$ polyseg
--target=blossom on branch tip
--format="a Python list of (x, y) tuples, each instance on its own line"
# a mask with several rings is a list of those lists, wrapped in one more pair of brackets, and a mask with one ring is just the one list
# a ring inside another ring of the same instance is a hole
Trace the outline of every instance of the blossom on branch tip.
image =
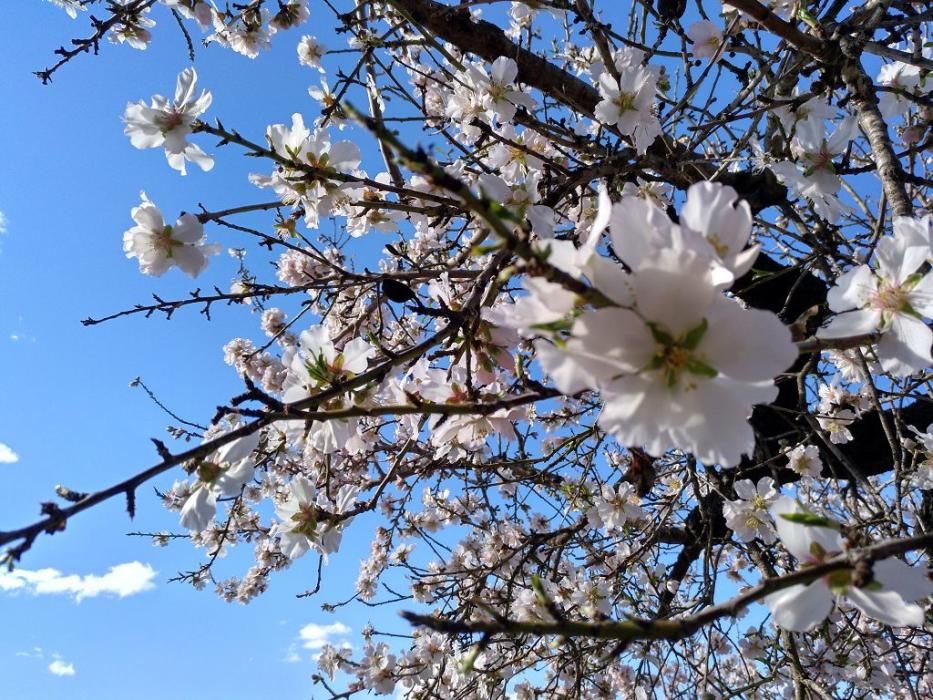
[(197, 146), (187, 142), (186, 138), (192, 131), (196, 119), (208, 109), (212, 100), (211, 92), (205, 90), (195, 99), (197, 76), (194, 68), (188, 68), (179, 73), (173, 102), (160, 95), (155, 95), (148, 107), (143, 101), (128, 104), (123, 117), (126, 124), (124, 132), (130, 139), (133, 146), (139, 149), (163, 147), (170, 167), (186, 175), (186, 160), (195, 163), (205, 171), (212, 170), (214, 161)]
[(137, 225), (124, 232), (123, 248), (127, 258), (138, 258), (140, 271), (145, 274), (159, 277), (175, 264), (193, 279), (207, 266), (207, 256), (214, 255), (220, 252), (221, 246), (204, 243), (203, 226), (195, 215), (187, 213), (181, 215), (174, 226), (165, 224), (161, 212), (147, 197), (145, 193), (141, 193), (141, 204), (132, 210), (131, 214)]
[(71, 19), (77, 19), (77, 11), (86, 11), (87, 8), (84, 5), (80, 0), (46, 0), (49, 2), (64, 10)]
[(305, 35), (301, 39), (297, 47), (297, 52), (300, 64), (317, 69), (321, 73), (325, 72), (321, 62), (322, 57), (327, 51), (326, 47), (318, 41), (316, 37), (309, 35)]
[(695, 58), (705, 58), (712, 59), (716, 54), (723, 42), (723, 35), (721, 30), (715, 24), (708, 20), (700, 20), (690, 25), (686, 31), (686, 35), (694, 43), (692, 51)]
[(197, 479), (190, 495), (181, 509), (181, 525), (191, 531), (200, 532), (208, 527), (215, 514), (217, 499), (221, 497), (231, 497), (239, 495), (242, 488), (253, 476), (255, 468), (255, 460), (252, 456), (259, 444), (259, 431), (235, 440), (204, 458), (198, 460), (192, 465)]
[[(156, 25), (155, 21), (143, 15), (141, 10), (127, 11), (127, 7), (132, 5), (135, 0), (117, 0), (122, 7), (120, 11), (120, 21), (108, 34), (108, 38), (111, 43), (120, 44), (124, 43), (138, 50), (145, 50), (152, 39), (150, 29)], [(148, 7), (145, 12), (149, 12)]]
[(308, 7), (308, 0), (291, 0), (285, 1), (283, 0), (278, 3), (278, 10), (273, 16), (269, 22), (270, 28), (275, 31), (281, 31), (290, 29), (304, 23), (310, 15), (310, 11)]

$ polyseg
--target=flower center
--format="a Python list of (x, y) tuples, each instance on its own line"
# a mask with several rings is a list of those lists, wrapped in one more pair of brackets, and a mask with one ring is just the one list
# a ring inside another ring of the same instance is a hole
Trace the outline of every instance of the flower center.
[(638, 111), (635, 105), (636, 99), (636, 95), (633, 93), (621, 91), (614, 101), (614, 103), (618, 106), (620, 113), (631, 111)]
[(805, 154), (805, 159), (810, 163), (810, 168), (808, 169), (811, 173), (820, 170), (827, 170), (833, 173), (832, 160), (833, 154), (828, 153), (824, 147), (817, 153), (813, 153)]
[(171, 111), (165, 112), (157, 117), (157, 122), (163, 134), (165, 134), (183, 125), (185, 116), (180, 112), (173, 108)]
[(209, 484), (214, 482), (223, 470), (220, 464), (205, 461), (198, 464), (197, 471), (198, 478), (202, 483)]
[(883, 280), (879, 280), (877, 291), (870, 297), (870, 304), (873, 309), (895, 313), (906, 310), (909, 306), (909, 292), (901, 285)]
[(173, 247), (177, 242), (173, 240), (171, 236), (173, 228), (169, 225), (165, 225), (162, 232), (154, 234), (154, 246), (157, 250), (161, 250), (170, 255)]
[(488, 91), (494, 103), (504, 99), (506, 95), (506, 88), (502, 85), (493, 81), (490, 84)]
[[(706, 332), (708, 325), (705, 318), (699, 325), (688, 331), (681, 338), (676, 338), (652, 323), (647, 324), (657, 344), (655, 354), (648, 365), (649, 369), (660, 371), (669, 389), (676, 389), (684, 372), (709, 378), (717, 376), (718, 372), (706, 363), (704, 359), (693, 354)], [(696, 388), (696, 383), (691, 381), (685, 385), (686, 389)]]
[(316, 510), (313, 505), (306, 503), (302, 503), (299, 507), (296, 513), (290, 517), (295, 524), (292, 529), (292, 531), (303, 535), (309, 538), (313, 537), (315, 533), (317, 523)]
[(708, 240), (715, 251), (720, 258), (725, 258), (729, 251), (729, 247), (721, 241), (718, 234), (714, 233), (707, 235)]

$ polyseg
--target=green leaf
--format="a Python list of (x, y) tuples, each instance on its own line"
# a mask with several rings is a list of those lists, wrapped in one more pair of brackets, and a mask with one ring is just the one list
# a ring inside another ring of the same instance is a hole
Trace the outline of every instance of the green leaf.
[(475, 256), (482, 256), (500, 249), (501, 245), (497, 243), (498, 244), (491, 244), (487, 245), (475, 246), (471, 249), (471, 254)]
[(839, 531), (841, 528), (840, 524), (835, 521), (828, 518), (807, 512), (801, 513), (785, 513), (779, 514), (781, 518), (791, 522), (808, 526), (825, 527)]
[(533, 329), (554, 332), (569, 331), (574, 324), (574, 320), (565, 318), (550, 322), (537, 324), (533, 324), (529, 327)]

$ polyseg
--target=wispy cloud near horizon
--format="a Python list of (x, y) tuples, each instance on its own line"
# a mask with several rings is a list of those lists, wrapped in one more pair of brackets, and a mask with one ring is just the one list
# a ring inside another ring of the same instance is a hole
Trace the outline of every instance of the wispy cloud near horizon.
[(16, 569), (10, 572), (0, 570), (0, 592), (26, 593), (33, 595), (71, 595), (77, 602), (102, 595), (114, 596), (123, 598), (155, 588), (153, 580), (157, 573), (151, 566), (137, 561), (112, 566), (105, 575), (88, 574), (83, 576), (75, 574), (66, 575), (56, 569), (48, 568), (33, 571), (22, 569)]

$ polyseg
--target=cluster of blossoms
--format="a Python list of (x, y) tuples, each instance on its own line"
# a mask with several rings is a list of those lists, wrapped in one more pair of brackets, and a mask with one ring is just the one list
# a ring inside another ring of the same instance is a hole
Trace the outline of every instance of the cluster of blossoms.
[(281, 166), (270, 176), (251, 175), (249, 180), (259, 187), (271, 187), (285, 204), (303, 208), (305, 225), (316, 229), (321, 218), (335, 214), (337, 209), (358, 198), (361, 188), (344, 180), (337, 180), (333, 176), (357, 174), (361, 159), (358, 147), (349, 140), (332, 143), (326, 129), (319, 128), (312, 132), (306, 127), (302, 116), (296, 113), (292, 117), (292, 125), (277, 124), (268, 127), (266, 137), (270, 150), (289, 161)]
[(756, 485), (748, 479), (738, 481), (734, 487), (738, 499), (734, 501), (724, 501), (723, 511), (727, 524), (739, 539), (746, 542), (759, 538), (764, 544), (773, 544), (776, 539), (776, 533), (769, 509), (778, 495), (771, 477), (762, 477)]

